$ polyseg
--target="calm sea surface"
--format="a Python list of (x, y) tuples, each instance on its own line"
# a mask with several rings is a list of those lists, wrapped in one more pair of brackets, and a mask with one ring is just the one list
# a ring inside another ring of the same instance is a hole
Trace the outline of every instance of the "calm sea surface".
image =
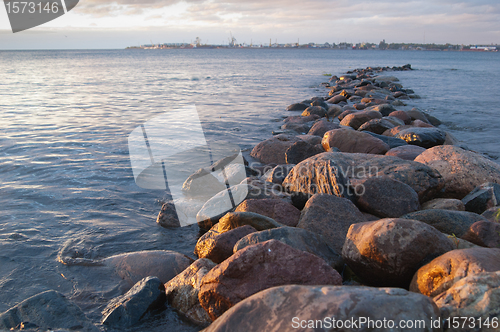
[[(187, 105), (196, 105), (208, 141), (224, 139), (247, 149), (271, 135), (283, 117), (291, 114), (283, 110), (287, 105), (314, 96), (327, 94), (318, 84), (329, 79), (322, 74), (339, 74), (358, 67), (412, 64), (415, 71), (394, 73), (405, 87), (414, 89), (423, 99), (409, 101), (409, 105), (426, 110), (443, 121), (443, 126), (472, 149), (498, 160), (500, 153), (499, 139), (500, 111), (498, 96), (500, 89), (500, 53), (382, 51), (282, 50), (212, 50), (31, 51), (0, 51), (0, 312), (33, 295), (48, 289), (59, 290), (73, 300), (97, 323), (102, 309), (110, 298), (119, 294), (112, 281), (99, 273), (99, 267), (61, 265), (57, 260), (58, 253), (64, 248), (76, 257), (98, 259), (125, 252), (156, 249), (174, 250), (191, 256), (198, 234), (197, 225), (171, 230), (159, 227), (154, 221), (166, 194), (162, 191), (140, 189), (134, 182), (128, 153), (127, 138), (132, 130), (153, 117), (171, 109)], [(166, 310), (146, 324), (131, 330), (194, 331), (199, 329), (183, 321), (171, 310)]]

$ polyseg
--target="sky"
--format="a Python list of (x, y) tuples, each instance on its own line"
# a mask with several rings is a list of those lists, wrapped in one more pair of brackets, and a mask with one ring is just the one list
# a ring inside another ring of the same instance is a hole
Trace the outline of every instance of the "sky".
[(118, 0), (114, 1), (92, 0), (81, 0), (76, 7), (63, 16), (37, 27), (13, 34), (11, 30), (5, 7), (0, 5), (0, 49), (117, 49), (151, 43), (193, 42), (198, 36), (204, 44), (227, 44), (231, 33), (239, 43), (268, 44), (270, 40), (280, 43), (296, 42), (335, 43), (345, 42), (354, 43), (365, 42), (378, 43), (384, 39), (389, 43), (407, 42), (411, 43), (500, 44), (500, 0), (422, 0), (413, 1), (323, 0), (259, 0), (255, 1), (219, 0)]

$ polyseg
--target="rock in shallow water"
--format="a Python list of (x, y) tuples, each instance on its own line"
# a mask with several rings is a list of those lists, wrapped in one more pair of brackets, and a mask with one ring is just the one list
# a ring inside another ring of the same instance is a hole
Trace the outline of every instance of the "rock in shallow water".
[(296, 142), (301, 140), (295, 136), (288, 135), (284, 134), (280, 134), (273, 137), (257, 144), (253, 149), (251, 153), (252, 157), (257, 159), (261, 162), (265, 164), (285, 164), (285, 154), (286, 150)]
[(81, 309), (59, 292), (53, 290), (49, 290), (33, 296), (23, 301), (0, 315), (0, 329), (12, 330), (17, 329), (20, 324), (29, 322), (28, 326), (39, 329), (43, 331), (51, 329), (61, 329), (76, 330), (84, 332), (99, 332), (98, 328), (90, 322), (81, 310)]
[(470, 275), (485, 272), (500, 271), (500, 249), (480, 248), (464, 249), (452, 250), (436, 258), (427, 264), (421, 267), (414, 275), (409, 289), (414, 292), (418, 292), (431, 297), (434, 297), (447, 290), (457, 282), (462, 279)]
[(420, 294), (415, 294), (399, 288), (381, 288), (330, 286), (309, 286), (289, 285), (264, 290), (242, 301), (230, 309), (204, 331), (209, 332), (235, 331), (258, 332), (264, 331), (275, 332), (312, 331), (374, 331), (365, 324), (347, 328), (343, 325), (332, 325), (332, 319), (336, 320), (335, 324), (353, 321), (357, 322), (361, 319), (369, 319), (383, 323), (384, 319), (396, 322), (403, 320), (424, 320), (426, 328), (416, 329), (414, 331), (440, 331), (441, 329), (431, 329), (430, 320), (439, 317), (439, 310), (431, 299)]
[(398, 132), (394, 137), (405, 140), (408, 144), (415, 145), (422, 147), (426, 149), (439, 145), (443, 145), (446, 139), (446, 133), (440, 129), (434, 128), (413, 127), (413, 128), (404, 129)]
[(202, 306), (208, 313), (211, 319), (214, 320), (240, 301), (260, 291), (271, 287), (288, 284), (321, 285), (339, 285), (343, 282), (339, 274), (322, 259), (316, 256), (293, 248), (277, 240), (271, 240), (247, 247), (237, 252), (228, 259), (214, 268), (203, 277), (200, 288), (199, 299)]
[(452, 244), (446, 236), (427, 224), (415, 220), (397, 219), (382, 219), (377, 221), (354, 224), (349, 229), (342, 252), (343, 257), (346, 263), (354, 272), (358, 276), (370, 285), (408, 288), (415, 272), (424, 264), (432, 259), (454, 249)]
[(129, 327), (139, 322), (142, 317), (149, 311), (159, 307), (163, 305), (166, 299), (164, 286), (158, 278), (154, 277), (148, 277), (141, 280), (132, 287), (126, 294), (113, 299), (108, 304), (102, 313), (103, 315), (102, 324), (117, 328), (124, 328)]

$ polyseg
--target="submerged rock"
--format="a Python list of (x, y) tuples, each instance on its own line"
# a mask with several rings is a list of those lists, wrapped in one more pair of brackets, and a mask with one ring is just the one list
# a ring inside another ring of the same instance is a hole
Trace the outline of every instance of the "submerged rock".
[[(205, 332), (240, 331), (252, 332), (271, 331), (289, 332), (299, 330), (303, 331), (324, 330), (337, 330), (370, 331), (375, 330), (366, 324), (357, 328), (344, 328), (344, 322), (357, 322), (363, 319), (369, 319), (380, 323), (389, 318), (395, 322), (406, 320), (417, 320), (425, 322), (425, 327), (415, 331), (441, 331), (431, 328), (431, 319), (435, 320), (439, 315), (439, 310), (431, 299), (425, 296), (397, 288), (380, 288), (333, 286), (311, 286), (289, 285), (264, 290), (242, 301), (227, 311), (207, 328)], [(338, 322), (343, 322), (341, 327)]]

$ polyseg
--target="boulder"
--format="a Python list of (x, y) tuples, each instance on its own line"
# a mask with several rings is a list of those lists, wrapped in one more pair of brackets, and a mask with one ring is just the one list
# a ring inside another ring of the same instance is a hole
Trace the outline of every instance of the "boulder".
[(277, 240), (271, 240), (249, 246), (237, 252), (227, 260), (215, 267), (202, 278), (199, 295), (199, 299), (202, 306), (207, 312), (213, 321), (234, 305), (248, 297), (260, 291), (271, 287), (289, 284), (316, 285), (340, 285), (343, 281), (338, 272), (331, 267), (322, 259), (316, 256), (293, 248)]
[(250, 212), (230, 212), (225, 215), (219, 220), (219, 232), (226, 232), (235, 228), (246, 225), (250, 225), (258, 231), (267, 229), (285, 226), (268, 217), (256, 213)]
[(285, 152), (285, 160), (287, 164), (297, 164), (306, 159), (320, 153), (325, 152), (320, 144), (316, 145), (313, 145), (302, 140), (301, 141), (296, 142), (288, 148)]
[(417, 292), (432, 297), (434, 297), (447, 290), (459, 280), (471, 275), (483, 272), (491, 272), (500, 270), (500, 249), (480, 248), (472, 248), (468, 249), (460, 249), (450, 251), (436, 258), (427, 264), (421, 267), (414, 275), (410, 286), (410, 291)]
[(333, 195), (321, 194), (314, 194), (307, 202), (303, 210), (297, 227), (322, 235), (327, 242), (328, 245), (336, 251), (340, 253), (350, 226), (353, 224), (366, 221), (363, 215), (358, 209), (350, 200)]
[(298, 135), (297, 137), (306, 142), (312, 145), (321, 145), (321, 143), (322, 137), (317, 136), (308, 134), (303, 134), (305, 135)]
[(387, 130), (395, 127), (395, 125), (391, 122), (385, 119), (373, 119), (361, 125), (358, 129), (358, 131), (366, 131), (373, 132), (373, 133), (381, 135), (383, 133)]
[[(434, 301), (441, 311), (441, 318), (443, 322), (448, 322), (451, 327), (450, 330), (457, 331), (493, 332), (499, 330), (500, 312), (500, 272), (491, 272), (472, 275), (459, 281), (445, 292), (435, 297)], [(460, 328), (453, 328), (453, 322), (459, 322)], [(465, 323), (463, 329), (461, 324)]]
[(341, 152), (356, 153), (384, 154), (391, 148), (381, 140), (366, 133), (348, 129), (337, 129), (326, 132), (322, 141), (322, 145), (325, 151), (335, 147), (339, 149)]
[(338, 104), (338, 103), (346, 101), (347, 99), (346, 97), (339, 94), (327, 100), (328, 103), (333, 104)]
[(439, 315), (439, 310), (431, 299), (423, 295), (409, 292), (398, 288), (382, 288), (331, 286), (311, 286), (289, 285), (264, 290), (242, 301), (230, 309), (209, 326), (205, 332), (240, 331), (254, 332), (267, 331), (281, 331), (285, 332), (300, 331), (373, 331), (374, 327), (367, 324), (351, 326), (351, 322), (368, 321), (375, 323), (381, 328), (376, 330), (393, 331), (399, 331), (399, 329), (382, 329), (387, 318), (398, 324), (401, 320), (409, 321), (424, 321), (426, 328), (416, 329), (416, 331), (441, 331), (441, 329), (431, 329), (431, 320), (436, 320)]
[(401, 126), (405, 125), (404, 121), (396, 117), (390, 116), (384, 116), (382, 119), (386, 120), (393, 124), (395, 126)]
[(368, 284), (376, 286), (401, 287), (408, 289), (413, 276), (422, 265), (434, 258), (452, 250), (453, 246), (450, 240), (443, 234), (434, 228), (424, 223), (415, 220), (397, 219), (382, 219), (377, 221), (354, 224), (349, 229), (342, 251), (342, 255), (347, 265), (352, 269), (354, 273)]
[(494, 207), (493, 207), (487, 210), (481, 214), (484, 217), (489, 221), (494, 222), (500, 222), (500, 207), (498, 206)]
[(279, 134), (256, 145), (251, 152), (251, 156), (257, 159), (261, 162), (265, 164), (285, 164), (285, 154), (286, 150), (296, 142), (300, 141), (300, 139), (294, 136), (283, 134)]
[(414, 127), (410, 128), (404, 129), (398, 132), (394, 137), (405, 140), (408, 144), (412, 145), (416, 145), (422, 147), (426, 149), (436, 146), (444, 144), (446, 138), (446, 134), (444, 131), (437, 128)]
[(480, 246), (494, 248), (500, 248), (500, 223), (487, 221), (488, 220), (480, 220), (471, 225), (467, 232), (461, 237), (470, 242)]
[(386, 177), (372, 177), (357, 181), (352, 185), (357, 196), (357, 200), (356, 204), (360, 209), (379, 217), (384, 218), (396, 218), (406, 214), (420, 209), (418, 194), (408, 185), (399, 181)]
[(323, 259), (332, 267), (339, 271), (342, 271), (344, 264), (341, 255), (331, 248), (320, 234), (314, 233), (301, 228), (291, 227), (281, 227), (253, 233), (246, 236), (239, 240), (235, 245), (233, 249), (235, 253), (238, 251), (251, 245), (267, 241), (272, 239), (280, 241), (296, 249), (310, 253)]
[(287, 117), (282, 121), (286, 124), (306, 124), (314, 121), (320, 118), (319, 116), (315, 115), (308, 116), (304, 116), (298, 115), (300, 116), (291, 116)]
[(410, 115), (411, 121), (418, 120), (422, 121), (428, 123), (430, 122), (428, 120), (424, 113), (419, 110), (415, 108), (412, 109), (406, 112), (409, 117)]
[(404, 123), (404, 124), (409, 125), (411, 122), (411, 117), (404, 111), (394, 111), (390, 113), (389, 116), (392, 116), (400, 119), (405, 122)]
[(481, 214), (490, 208), (500, 205), (500, 185), (496, 183), (485, 183), (478, 187), (477, 187), (461, 200), (465, 205), (465, 210), (476, 213)]
[(429, 166), (437, 170), (442, 176), (446, 184), (443, 195), (447, 198), (453, 198), (462, 199), (475, 188), (486, 182), (492, 182), (500, 184), (500, 165), (474, 152), (465, 150), (456, 146), (450, 145), (436, 146), (424, 152), (414, 160)]
[(383, 105), (379, 105), (371, 107), (370, 110), (373, 110), (378, 112), (382, 114), (382, 116), (388, 116), (392, 113), (396, 111), (396, 110), (392, 105), (388, 104), (381, 104)]
[(305, 160), (293, 167), (283, 182), (283, 186), (290, 192), (299, 192), (308, 195), (312, 195), (318, 193), (324, 193), (334, 195), (341, 197), (348, 197), (353, 196), (347, 191), (348, 186), (347, 177), (343, 174), (343, 170), (347, 170), (350, 166), (344, 161), (338, 160), (335, 153), (325, 152), (312, 157)]
[(59, 292), (53, 290), (49, 290), (33, 296), (25, 300), (13, 307), (3, 313), (0, 313), (0, 329), (10, 330), (14, 330), (18, 329), (25, 324), (38, 331), (44, 331), (56, 329), (61, 329), (76, 330), (84, 332), (99, 332), (98, 328), (90, 322), (81, 309)]
[(328, 114), (326, 109), (320, 106), (311, 106), (309, 107), (303, 111), (302, 116), (307, 116), (316, 115), (320, 117), (327, 117), (327, 113)]
[(328, 118), (333, 119), (340, 115), (343, 111), (342, 107), (338, 106), (340, 105), (335, 105), (329, 104), (328, 111)]
[(338, 129), (341, 128), (337, 123), (329, 122), (329, 121), (325, 119), (321, 119), (320, 121), (315, 122), (315, 123), (309, 131), (308, 133), (309, 135), (313, 135), (323, 137), (326, 132), (334, 129)]
[(414, 145), (404, 145), (396, 147), (390, 149), (385, 155), (390, 156), (401, 158), (401, 159), (413, 161), (416, 157), (425, 151), (427, 149)]
[(291, 204), (279, 199), (262, 199), (260, 200), (250, 199), (244, 201), (236, 208), (235, 212), (251, 212), (266, 216), (273, 219), (283, 225), (295, 227), (299, 220), (301, 212), (295, 207)]
[(115, 272), (119, 276), (131, 287), (142, 279), (151, 276), (155, 276), (159, 278), (162, 283), (167, 282), (181, 272), (191, 264), (193, 260), (187, 256), (170, 250), (147, 250), (145, 251), (133, 252), (112, 256), (105, 259), (101, 262), (106, 266), (114, 268)]
[(357, 112), (350, 114), (346, 116), (341, 120), (340, 125), (345, 126), (349, 126), (357, 130), (360, 126), (369, 121), (373, 119), (381, 119), (382, 117), (381, 113), (380, 113), (376, 111), (368, 111), (364, 110), (364, 111)]
[(425, 122), (424, 122), (420, 120), (415, 120), (411, 123), (413, 127), (430, 128), (435, 128), (432, 124)]
[(397, 126), (384, 132), (382, 135), (390, 137), (395, 137), (399, 132), (403, 130), (408, 129), (414, 128), (413, 126), (409, 125), (404, 125), (400, 126)]
[(205, 258), (209, 259), (215, 263), (220, 263), (231, 256), (233, 253), (233, 247), (239, 240), (249, 234), (256, 232), (256, 229), (248, 225), (244, 225), (225, 232), (217, 232), (220, 226), (212, 232), (213, 236), (207, 235), (202, 241), (198, 241), (195, 249), (196, 253), (199, 258)]
[(171, 228), (180, 227), (180, 223), (176, 210), (175, 206), (172, 202), (168, 202), (163, 204), (161, 210), (158, 215), (156, 222), (161, 226), (167, 228)]
[(310, 130), (311, 126), (311, 123), (300, 124), (296, 123), (286, 123), (281, 126), (281, 129), (288, 133), (291, 131), (293, 131), (300, 134), (306, 133)]
[(281, 185), (286, 177), (289, 173), (291, 169), (296, 165), (292, 164), (281, 164), (283, 165), (278, 165), (265, 173), (262, 177), (263, 180), (269, 182), (279, 184)]
[(462, 238), (472, 225), (477, 221), (485, 219), (479, 215), (470, 212), (435, 209), (430, 209), (426, 210), (423, 210), (407, 214), (401, 217), (405, 219), (418, 220), (431, 226), (444, 233), (452, 235), (453, 234), (457, 237)]
[(435, 209), (447, 210), (458, 211), (465, 211), (465, 207), (462, 201), (457, 199), (456, 199), (437, 198), (427, 202), (422, 205), (422, 210)]
[(183, 184), (182, 188), (182, 192), (186, 195), (192, 197), (211, 197), (221, 191), (226, 189), (225, 185), (218, 180), (214, 175), (205, 168), (201, 168), (193, 174), (188, 177)]
[(374, 137), (379, 139), (388, 145), (390, 149), (401, 146), (408, 146), (408, 142), (407, 144), (406, 141), (403, 140), (398, 138), (385, 136), (376, 134), (372, 132), (366, 131), (364, 131)]
[(194, 323), (200, 325), (210, 325), (211, 321), (206, 311), (201, 307), (198, 296), (201, 280), (216, 264), (208, 259), (203, 258), (197, 260), (186, 269), (174, 278), (165, 284), (165, 292), (168, 304)]
[(379, 158), (373, 158), (360, 163), (353, 168), (357, 178), (370, 177), (379, 177), (386, 176), (404, 183), (413, 188), (417, 193), (421, 203), (434, 198), (440, 194), (444, 184), (443, 178), (436, 170), (426, 165), (413, 161), (404, 160), (399, 158), (388, 156), (384, 156)]
[(137, 283), (124, 295), (118, 297), (111, 300), (102, 312), (103, 317), (102, 324), (116, 328), (126, 328), (138, 323), (145, 314), (150, 311), (164, 305), (166, 299), (165, 294), (165, 289), (163, 283), (156, 277), (146, 277)]
[(288, 111), (302, 111), (309, 107), (309, 105), (302, 103), (297, 103), (290, 105), (285, 109)]

